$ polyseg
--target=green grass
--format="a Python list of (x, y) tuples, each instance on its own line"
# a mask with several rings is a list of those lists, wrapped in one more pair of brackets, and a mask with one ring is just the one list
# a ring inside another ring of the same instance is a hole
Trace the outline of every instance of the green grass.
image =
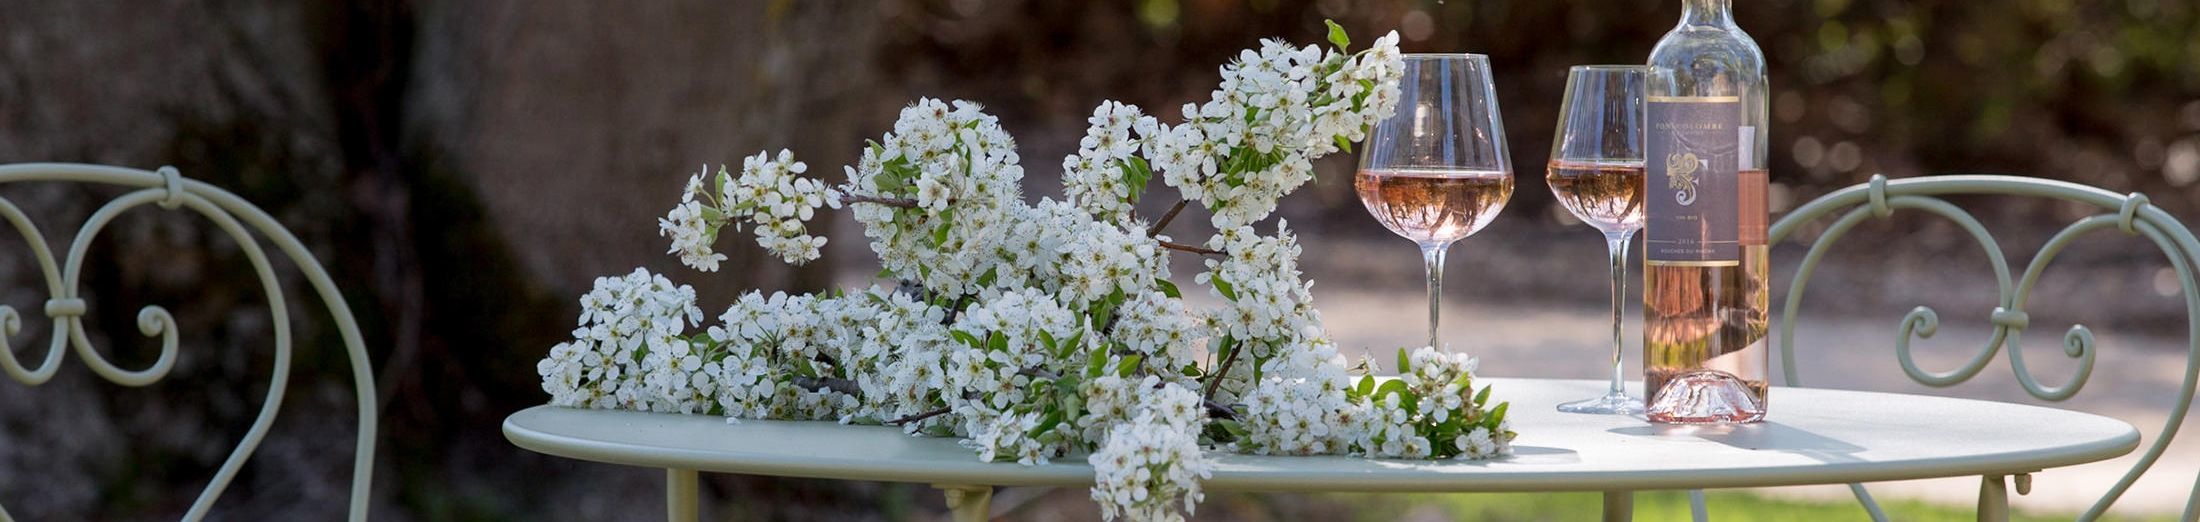
[[(1457, 520), (1503, 521), (1596, 520), (1601, 514), (1601, 495), (1593, 493), (1566, 493), (1558, 494), (1424, 494), (1372, 495), (1324, 494), (1320, 499), (1345, 505), (1358, 521), (1385, 521), (1409, 518)], [(1869, 515), (1854, 501), (1817, 501), (1774, 498), (1743, 492), (1712, 492), (1706, 497), (1712, 520), (1747, 520), (1763, 522), (1849, 520), (1865, 520)], [(1636, 522), (1691, 521), (1688, 498), (1683, 491), (1642, 492), (1634, 495)], [(1976, 521), (1975, 512), (1968, 506), (1953, 506), (1912, 501), (1881, 501), (1881, 507), (1892, 521)], [(2065, 521), (2075, 518), (2075, 513), (2033, 513), (2020, 511), (2013, 514), (2012, 521)], [(2102, 520), (2170, 520), (2174, 517), (2166, 515), (2155, 518), (2108, 517)]]

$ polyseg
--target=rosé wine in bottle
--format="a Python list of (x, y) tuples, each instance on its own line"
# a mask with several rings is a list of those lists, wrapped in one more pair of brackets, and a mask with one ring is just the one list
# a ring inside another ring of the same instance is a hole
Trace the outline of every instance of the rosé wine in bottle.
[(1768, 310), (1769, 306), (1766, 196), (1767, 86), (1763, 56), (1755, 42), (1735, 25), (1728, 0), (1685, 0), (1682, 20), (1654, 47), (1649, 59), (1645, 193), (1645, 386), (1647, 419), (1658, 423), (1715, 424), (1759, 422), (1765, 417), (1768, 400)]

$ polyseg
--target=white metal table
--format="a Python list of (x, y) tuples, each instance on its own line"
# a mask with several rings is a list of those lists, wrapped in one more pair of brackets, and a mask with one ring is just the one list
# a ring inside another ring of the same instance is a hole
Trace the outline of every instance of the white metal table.
[[(1373, 492), (1603, 491), (1607, 520), (1626, 520), (1631, 514), (1631, 491), (1853, 483), (1981, 475), (1980, 520), (2007, 519), (2006, 478), (2016, 475), (2022, 492), (2029, 472), (2114, 458), (2134, 450), (2141, 437), (2130, 424), (2102, 416), (2037, 406), (1918, 395), (1776, 387), (1766, 423), (1734, 427), (1661, 427), (1633, 417), (1568, 414), (1553, 410), (1558, 400), (1600, 393), (1607, 384), (1600, 380), (1490, 379), (1498, 399), (1514, 402), (1509, 413), (1520, 434), (1512, 458), (1484, 462), (1379, 460), (1351, 457), (1271, 457), (1219, 453), (1207, 490)], [(817, 422), (745, 420), (733, 425), (718, 417), (536, 406), (509, 416), (502, 429), (514, 444), (533, 451), (580, 460), (667, 469), (669, 519), (696, 519), (698, 471), (797, 477), (927, 483), (945, 490), (957, 520), (985, 520), (992, 486), (1091, 486), (1094, 472), (1076, 455), (1042, 466), (982, 462), (951, 439), (910, 437), (893, 428)]]

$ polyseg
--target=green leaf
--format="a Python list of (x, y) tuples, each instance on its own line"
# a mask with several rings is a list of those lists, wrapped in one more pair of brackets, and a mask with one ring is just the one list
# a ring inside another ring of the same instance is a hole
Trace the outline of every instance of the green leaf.
[(1063, 415), (1061, 411), (1056, 410), (1049, 412), (1044, 416), (1039, 424), (1026, 434), (1029, 436), (1036, 436), (1048, 432), (1063, 422)]
[(1080, 396), (1079, 389), (1083, 379), (1075, 375), (1066, 375), (1054, 381), (1055, 386), (1057, 393), (1072, 398)]
[(972, 348), (977, 348), (982, 347), (982, 343), (972, 334), (959, 330), (952, 330), (950, 333), (951, 338), (961, 342)]
[(1113, 318), (1113, 313), (1114, 307), (1103, 303), (1095, 303), (1095, 307), (1092, 313), (1092, 326), (1096, 328), (1104, 327), (1110, 324)]
[[(1074, 354), (1077, 349), (1082, 347), (1082, 338), (1086, 332), (1081, 329), (1059, 345), (1057, 359), (1069, 360), (1070, 356)], [(1105, 354), (1105, 349), (1099, 351)]]
[(1375, 390), (1377, 383), (1376, 379), (1372, 374), (1363, 376), (1355, 390), (1357, 395), (1361, 397), (1370, 397)]
[(1090, 379), (1095, 379), (1104, 375), (1106, 370), (1105, 365), (1108, 353), (1104, 350), (1093, 350), (1089, 355), (1085, 370), (1086, 377)]
[(997, 280), (998, 276), (997, 271), (997, 267), (991, 268), (977, 278), (976, 282), (979, 287), (991, 287)]
[(1482, 420), (1484, 427), (1491, 429), (1494, 432), (1503, 421), (1509, 406), (1509, 402), (1501, 403), (1489, 412), (1490, 413)]
[(1195, 379), (1204, 376), (1204, 372), (1200, 369), (1196, 363), (1187, 363), (1180, 371), (1181, 375), (1186, 377), (1195, 378)]
[[(1069, 392), (1062, 393), (1061, 405), (1065, 418), (1070, 419), (1077, 419), (1083, 417), (1083, 412), (1081, 396), (1075, 391), (1076, 387), (1072, 386)], [(1072, 379), (1075, 377), (1068, 377)]]
[(1352, 153), (1352, 143), (1342, 135), (1334, 136), (1335, 143), (1341, 151), (1347, 154)]
[(1125, 159), (1121, 164), (1125, 185), (1127, 190), (1126, 201), (1134, 204), (1139, 200), (1151, 177), (1150, 167), (1144, 159), (1136, 156), (1132, 156)]
[(1142, 355), (1133, 354), (1125, 357), (1119, 362), (1116, 369), (1117, 377), (1128, 378), (1138, 369), (1143, 357)]
[(1008, 348), (1008, 341), (1005, 335), (998, 332), (994, 332), (988, 336), (987, 348), (992, 351), (1006, 351)]
[(1342, 50), (1348, 47), (1350, 43), (1349, 37), (1341, 26), (1332, 20), (1325, 20), (1324, 22), (1328, 29), (1327, 38), (1329, 42), (1335, 45), (1338, 49)]
[(882, 268), (876, 275), (875, 277), (881, 279), (892, 279), (895, 277), (895, 273), (890, 269)]
[(1156, 278), (1156, 285), (1163, 294), (1171, 298), (1175, 298), (1182, 299), (1181, 290), (1170, 280)]
[(1236, 301), (1237, 297), (1233, 286), (1228, 280), (1221, 277), (1214, 277), (1210, 279), (1215, 289), (1226, 299), (1232, 301)]
[[(1382, 382), (1375, 392), (1370, 398), (1379, 400), (1393, 394), (1408, 394), (1408, 388), (1402, 380), (1393, 379), (1388, 381)], [(1401, 398), (1401, 403), (1411, 403), (1410, 397)]]
[(1494, 387), (1495, 386), (1489, 386), (1484, 388), (1476, 394), (1473, 400), (1473, 404), (1477, 405), (1486, 404), (1490, 394)]
[(1047, 348), (1050, 352), (1055, 350), (1058, 345), (1051, 333), (1042, 329), (1038, 333), (1043, 347)]
[(1237, 421), (1226, 419), (1218, 419), (1211, 421), (1233, 436), (1241, 438), (1247, 435), (1250, 432)]
[[(943, 218), (938, 226), (933, 229), (931, 236), (931, 241), (935, 247), (943, 246), (948, 239), (951, 228), (952, 222)], [(943, 212), (942, 217), (946, 216)]]
[(1399, 375), (1404, 375), (1411, 372), (1410, 359), (1408, 351), (1404, 348), (1399, 348), (1396, 355), (1397, 371)]

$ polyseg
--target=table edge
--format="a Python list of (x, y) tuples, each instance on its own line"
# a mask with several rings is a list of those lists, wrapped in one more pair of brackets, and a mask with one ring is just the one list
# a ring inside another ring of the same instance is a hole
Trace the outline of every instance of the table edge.
[[(1486, 492), (1702, 489), (1841, 484), (1987, 475), (2007, 475), (2106, 460), (2129, 454), (2140, 444), (2140, 433), (2125, 422), (2126, 432), (2119, 437), (2093, 444), (2075, 446), (2010, 463), (1983, 464), (1964, 462), (1978, 457), (1915, 460), (1847, 470), (1811, 471), (1812, 466), (1720, 470), (1604, 472), (1507, 473), (1503, 475), (1451, 474), (1433, 481), (1424, 476), (1408, 481), (1379, 475), (1336, 473), (1272, 475), (1219, 472), (1201, 483), (1209, 491), (1440, 492)], [(737, 474), (842, 480), (1007, 486), (1090, 486), (1094, 472), (1077, 455), (1042, 466), (980, 462), (973, 456), (968, 465), (933, 468), (920, 472), (865, 466), (863, 461), (819, 461), (807, 459), (744, 458), (742, 462), (728, 462), (717, 452), (656, 448), (646, 452), (631, 451), (627, 445), (567, 437), (518, 427), (512, 419), (528, 411), (557, 406), (539, 405), (506, 416), (501, 430), (515, 446), (542, 454), (608, 464)], [(1208, 452), (1225, 458), (1289, 459), (1318, 457), (1263, 456)], [(893, 429), (888, 427), (848, 426), (852, 429)]]

